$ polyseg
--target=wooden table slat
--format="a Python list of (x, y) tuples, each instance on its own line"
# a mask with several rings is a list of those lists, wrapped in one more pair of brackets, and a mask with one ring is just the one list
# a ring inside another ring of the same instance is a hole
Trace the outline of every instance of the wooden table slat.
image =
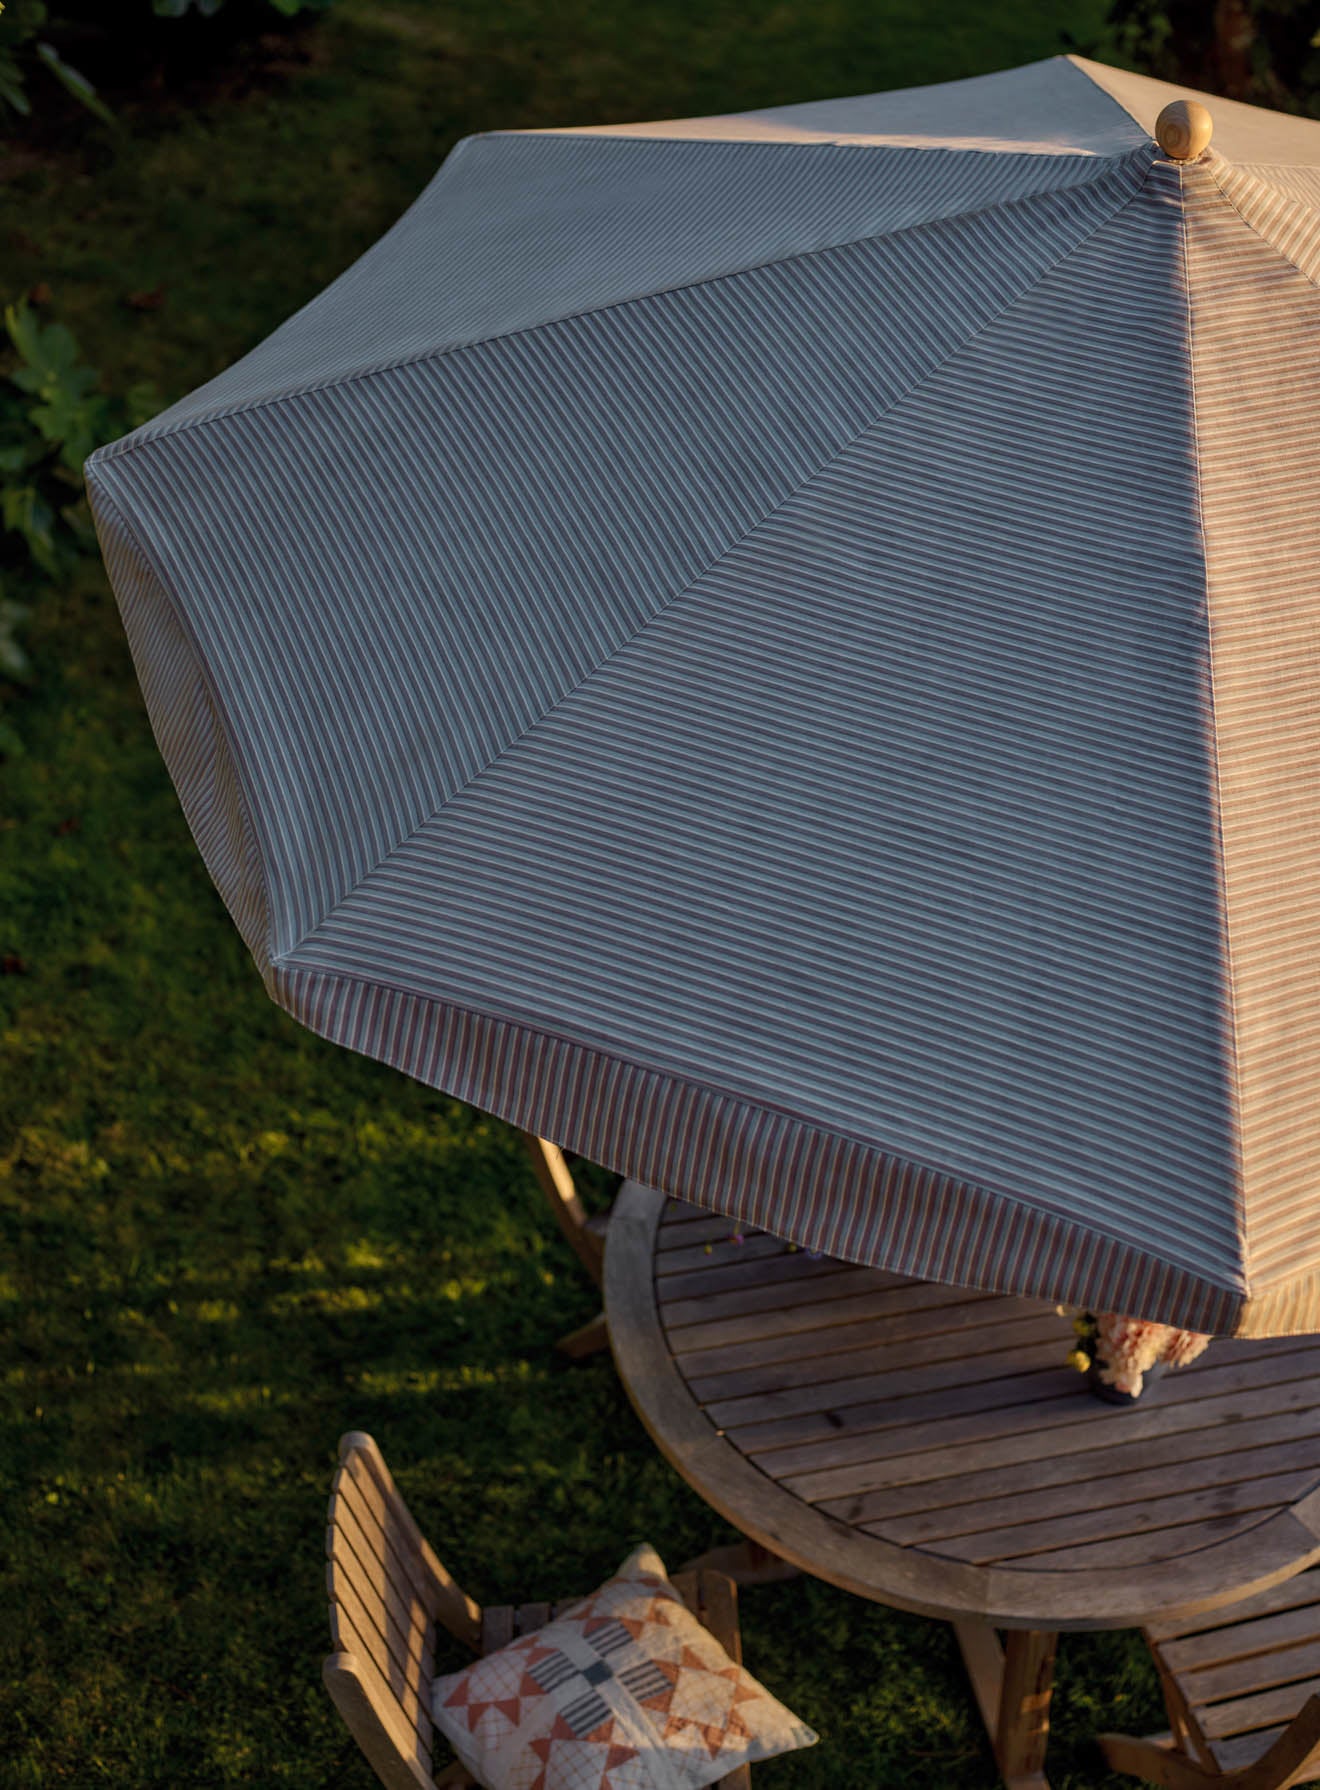
[(670, 1312), (690, 1297), (717, 1296), (728, 1291), (744, 1288), (755, 1289), (780, 1284), (812, 1283), (854, 1271), (848, 1264), (827, 1258), (813, 1258), (800, 1251), (753, 1257), (750, 1265), (741, 1259), (713, 1266), (708, 1263), (667, 1275), (663, 1279), (665, 1309)]
[[(983, 1515), (1008, 1499), (1031, 1495), (1033, 1510), (1045, 1510), (1048, 1488), (1065, 1488), (1071, 1501), (1093, 1503), (1097, 1483), (1104, 1482), (1106, 1497), (1140, 1496), (1147, 1486), (1166, 1486), (1170, 1470), (1182, 1472), (1194, 1466), (1204, 1484), (1241, 1473), (1246, 1448), (1284, 1447), (1307, 1440), (1320, 1461), (1320, 1411), (1287, 1412), (1238, 1425), (1222, 1424), (1130, 1441), (1119, 1432), (1111, 1445), (1096, 1437), (1056, 1432), (1035, 1439), (1027, 1435), (1025, 1455), (1002, 1467), (989, 1466), (976, 1443), (910, 1457), (902, 1479), (890, 1462), (887, 1487), (869, 1493), (861, 1506), (857, 1500), (837, 1500), (827, 1507), (849, 1519), (896, 1520), (974, 1505)], [(1070, 1439), (1081, 1446), (1069, 1450), (1058, 1445)], [(1052, 1509), (1066, 1509), (1066, 1503), (1054, 1502)]]
[[(1280, 1473), (1267, 1471), (1271, 1456), (1256, 1459), (1256, 1473), (1229, 1485), (1201, 1485), (1195, 1490), (1182, 1487), (1172, 1496), (1167, 1488), (1143, 1499), (1110, 1502), (1103, 1483), (1089, 1509), (1061, 1516), (1036, 1515), (1036, 1501), (1016, 1500), (1018, 1521), (921, 1544), (945, 1557), (982, 1564), (1037, 1555), (1083, 1543), (1130, 1537), (1148, 1538), (1152, 1533), (1205, 1519), (1228, 1520), (1246, 1512), (1272, 1508), (1302, 1495), (1320, 1480), (1320, 1468), (1313, 1464)], [(885, 1524), (886, 1537), (902, 1541), (893, 1524)]]
[[(1112, 1447), (1123, 1447), (1117, 1437), (1171, 1433), (1179, 1426), (1171, 1413), (1187, 1412), (1194, 1424), (1203, 1416), (1201, 1399), (1134, 1410), (1099, 1407), (1071, 1382), (1057, 1379), (1041, 1384), (1036, 1407), (1028, 1416), (1016, 1402), (1007, 1410), (969, 1416), (962, 1428), (961, 1441), (1018, 1434), (1030, 1450), (1047, 1437), (1061, 1449), (1091, 1446), (1088, 1436), (1113, 1438)], [(843, 1439), (836, 1453), (839, 1466), (811, 1471), (812, 1456), (806, 1456), (802, 1473), (785, 1472), (783, 1457), (776, 1457), (776, 1474), (798, 1494), (814, 1502), (858, 1495), (906, 1476), (900, 1448), (882, 1439), (878, 1446), (868, 1446), (864, 1434)], [(1269, 1368), (1246, 1362), (1239, 1368), (1227, 1368), (1219, 1384), (1231, 1389), (1223, 1402), (1245, 1415), (1292, 1410), (1303, 1413), (1320, 1405), (1312, 1372), (1279, 1386), (1260, 1382)], [(901, 1440), (916, 1449), (955, 1441), (954, 1429), (943, 1424), (905, 1428)], [(961, 1412), (965, 1405), (946, 1399), (944, 1408), (950, 1417)]]
[(675, 1465), (726, 1517), (767, 1548), (845, 1587), (916, 1610), (1036, 1632), (1175, 1620), (1259, 1592), (1320, 1559), (1320, 1338), (1217, 1344), (1191, 1370), (1165, 1377), (1138, 1408), (1117, 1410), (1094, 1401), (1063, 1361), (1071, 1340), (1068, 1320), (1047, 1304), (923, 1284), (838, 1263), (831, 1268), (754, 1233), (736, 1245), (717, 1218), (667, 1218), (661, 1197), (628, 1183), (615, 1206), (606, 1254), (606, 1302), (619, 1371), (650, 1430)]
[(739, 1237), (744, 1240), (776, 1245), (781, 1251), (789, 1246), (781, 1240), (745, 1226), (731, 1216), (694, 1208), (689, 1213), (680, 1215), (668, 1214), (657, 1240), (657, 1260), (659, 1264), (667, 1254), (678, 1248), (689, 1248), (709, 1242), (722, 1242)]
[[(682, 1345), (684, 1328), (707, 1327), (737, 1319), (750, 1319), (800, 1306), (821, 1306), (821, 1268), (832, 1268), (828, 1296), (831, 1303), (866, 1296), (880, 1312), (964, 1304), (964, 1298), (936, 1298), (921, 1283), (905, 1282), (878, 1288), (874, 1270), (808, 1260), (800, 1251), (795, 1255), (756, 1259), (757, 1272), (733, 1271), (730, 1285), (723, 1292), (710, 1286), (716, 1275), (696, 1276), (698, 1291), (684, 1298), (673, 1297), (667, 1286), (663, 1306), (665, 1328), (677, 1347)], [(729, 1331), (729, 1340), (737, 1340), (737, 1332)], [(997, 1303), (990, 1294), (985, 1296), (988, 1303)], [(1034, 1302), (1022, 1301), (1024, 1310)]]
[[(1051, 1335), (1061, 1337), (1057, 1319), (1024, 1301), (946, 1301), (911, 1309), (898, 1302), (901, 1290), (849, 1294), (684, 1327), (666, 1334), (672, 1354), (684, 1356), (683, 1371), (695, 1380), (716, 1366), (725, 1371), (761, 1366), (785, 1356), (799, 1358), (805, 1349), (816, 1360), (863, 1346), (910, 1354), (910, 1344), (920, 1339), (944, 1339), (942, 1352), (963, 1362), (984, 1350), (993, 1350), (1000, 1333), (1014, 1322), (1031, 1326), (1029, 1334), (1039, 1334), (1042, 1319), (1052, 1326)], [(1055, 1357), (1061, 1362), (1068, 1346), (1064, 1337)]]
[(1320, 1437), (1312, 1436), (1250, 1456), (1245, 1453), (1215, 1457), (1196, 1463), (1197, 1492), (1168, 1497), (1169, 1468), (1124, 1474), (1120, 1454), (1107, 1472), (1099, 1468), (1095, 1478), (1061, 1486), (1032, 1488), (1028, 1480), (1012, 1495), (981, 1501), (974, 1498), (962, 1503), (885, 1519), (885, 1534), (899, 1542), (944, 1550), (947, 1542), (980, 1535), (1005, 1534), (1019, 1527), (1024, 1498), (1029, 1504), (1033, 1533), (1049, 1535), (1054, 1520), (1076, 1519), (1096, 1539), (1107, 1533), (1128, 1533), (1147, 1526), (1148, 1519), (1173, 1507), (1180, 1513), (1217, 1513), (1234, 1487), (1254, 1485), (1259, 1479), (1297, 1471), (1320, 1481)]
[[(1159, 1561), (1159, 1571), (1172, 1573), (1177, 1561), (1253, 1535), (1264, 1526), (1272, 1510), (1278, 1508), (1278, 1498), (1263, 1506), (1245, 1509), (1236, 1514), (1216, 1516), (1127, 1535), (1081, 1543), (1075, 1541), (1059, 1549), (1044, 1551), (1033, 1549), (1024, 1555), (1007, 1557), (999, 1564), (1027, 1577), (1055, 1568), (1082, 1584), (1125, 1567), (1150, 1575), (1153, 1561)], [(1228, 1589), (1221, 1585), (1219, 1596)]]
[(731, 1345), (723, 1349), (682, 1352), (684, 1377), (702, 1405), (772, 1390), (777, 1386), (824, 1385), (855, 1372), (867, 1373), (874, 1384), (884, 1376), (883, 1397), (901, 1396), (906, 1389), (931, 1386), (931, 1374), (940, 1373), (939, 1384), (970, 1383), (1004, 1376), (1006, 1351), (1015, 1344), (1030, 1343), (1036, 1353), (1022, 1358), (1024, 1365), (1071, 1379), (1064, 1365), (1053, 1315), (1046, 1312), (968, 1333), (993, 1338), (994, 1349), (985, 1342), (969, 1351), (957, 1332), (934, 1330), (929, 1348), (913, 1346), (927, 1340), (921, 1333), (896, 1338), (892, 1324), (884, 1319), (813, 1333), (809, 1348), (795, 1336), (776, 1347), (775, 1342)]
[(727, 1220), (727, 1228), (723, 1234), (703, 1241), (689, 1241), (684, 1239), (657, 1256), (656, 1267), (657, 1278), (706, 1266), (717, 1267), (742, 1261), (750, 1262), (769, 1257), (778, 1258), (794, 1253), (781, 1240), (758, 1234), (744, 1235), (742, 1242), (735, 1242), (736, 1228)]

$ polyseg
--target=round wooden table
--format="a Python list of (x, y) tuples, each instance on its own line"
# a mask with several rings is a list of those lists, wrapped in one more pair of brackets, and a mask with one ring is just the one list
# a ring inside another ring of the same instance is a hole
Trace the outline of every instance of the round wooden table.
[(1320, 1337), (1218, 1342), (1195, 1365), (1163, 1378), (1134, 1409), (1099, 1403), (1065, 1362), (1072, 1327), (1048, 1304), (925, 1283), (809, 1255), (764, 1234), (737, 1235), (733, 1222), (628, 1182), (610, 1219), (605, 1256), (605, 1307), (617, 1369), (642, 1420), (676, 1471), (746, 1536), (791, 1564), (859, 1595), (953, 1622), (1004, 1778), (1015, 1788), (1045, 1790), (1043, 1766), (1055, 1643), (1059, 1630), (1131, 1627), (1232, 1602), (1320, 1560)]

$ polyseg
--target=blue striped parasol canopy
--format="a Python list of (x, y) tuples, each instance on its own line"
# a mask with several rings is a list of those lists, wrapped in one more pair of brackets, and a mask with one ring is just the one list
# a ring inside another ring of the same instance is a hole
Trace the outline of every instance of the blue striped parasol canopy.
[(313, 1030), (636, 1178), (829, 1254), (927, 1278), (1114, 1309), (1208, 1332), (1320, 1330), (1320, 295), (1320, 123), (1215, 100), (1210, 148), (1187, 105), (1153, 128), (1175, 89), (1070, 56), (943, 86), (678, 122), (480, 135), (460, 143), (409, 211), (352, 268), (232, 368), (88, 462), (89, 493), (153, 726), (199, 848), (275, 1000)]

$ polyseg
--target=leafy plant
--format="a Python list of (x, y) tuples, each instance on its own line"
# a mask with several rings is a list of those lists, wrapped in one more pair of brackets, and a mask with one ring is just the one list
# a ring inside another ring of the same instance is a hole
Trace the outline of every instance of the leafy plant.
[(48, 7), (40, 0), (0, 0), (0, 107), (26, 117), (31, 111), (31, 103), (26, 90), (26, 75), (30, 67), (45, 68), (75, 99), (105, 122), (113, 124), (113, 117), (85, 76), (63, 59), (54, 45), (39, 35), (48, 20)]
[(1251, 103), (1320, 115), (1320, 0), (1139, 0), (1111, 0), (1101, 54), (1107, 52), (1157, 78), (1198, 87)]
[[(152, 389), (137, 386), (120, 400), (102, 393), (96, 372), (81, 363), (76, 340), (63, 324), (43, 324), (27, 303), (5, 308), (5, 329), (19, 362), (0, 382), (0, 677), (23, 682), (31, 672), (18, 635), (29, 608), (14, 593), (26, 596), (43, 581), (63, 577), (79, 555), (95, 546), (84, 499), (82, 464), (93, 448), (145, 420), (158, 405)], [(0, 724), (0, 749), (14, 745), (12, 731)]]

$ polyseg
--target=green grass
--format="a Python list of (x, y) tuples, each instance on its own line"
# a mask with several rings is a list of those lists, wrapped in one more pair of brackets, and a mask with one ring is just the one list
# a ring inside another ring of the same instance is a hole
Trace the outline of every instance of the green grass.
[[(643, 1536), (675, 1563), (726, 1532), (655, 1454), (604, 1359), (569, 1369), (549, 1344), (592, 1313), (592, 1293), (550, 1223), (514, 1137), (479, 1113), (307, 1035), (269, 1004), (192, 846), (149, 732), (111, 599), (97, 566), (43, 600), (29, 639), (40, 679), (14, 715), (28, 753), (0, 769), (0, 996), (0, 1309), (3, 1319), (0, 1785), (361, 1787), (372, 1782), (323, 1695), (322, 1513), (339, 1431), (361, 1425), (378, 1435), (426, 1529), (482, 1599), (590, 1585)], [(1099, 5), (822, 4), (743, 9), (726, 0), (436, 6), (345, 0), (310, 36), (307, 67), (244, 98), (131, 111), (118, 137), (96, 128), (50, 155), (0, 151), (6, 297), (40, 281), (115, 388), (150, 378), (169, 399), (217, 371), (323, 284), (393, 220), (458, 135), (485, 128), (724, 110), (969, 74), (1055, 52), (1065, 28), (1084, 41), (1099, 27)], [(947, 1630), (806, 1581), (745, 1594), (748, 1659), (825, 1737), (815, 1751), (763, 1768), (765, 1786), (983, 1788), (995, 1775)], [(1130, 1636), (1066, 1637), (1061, 1654), (1052, 1775), (1057, 1790), (1093, 1790), (1107, 1781), (1090, 1736), (1098, 1726), (1156, 1721), (1154, 1680)], [(138, 312), (125, 296), (164, 283), (163, 308)]]

